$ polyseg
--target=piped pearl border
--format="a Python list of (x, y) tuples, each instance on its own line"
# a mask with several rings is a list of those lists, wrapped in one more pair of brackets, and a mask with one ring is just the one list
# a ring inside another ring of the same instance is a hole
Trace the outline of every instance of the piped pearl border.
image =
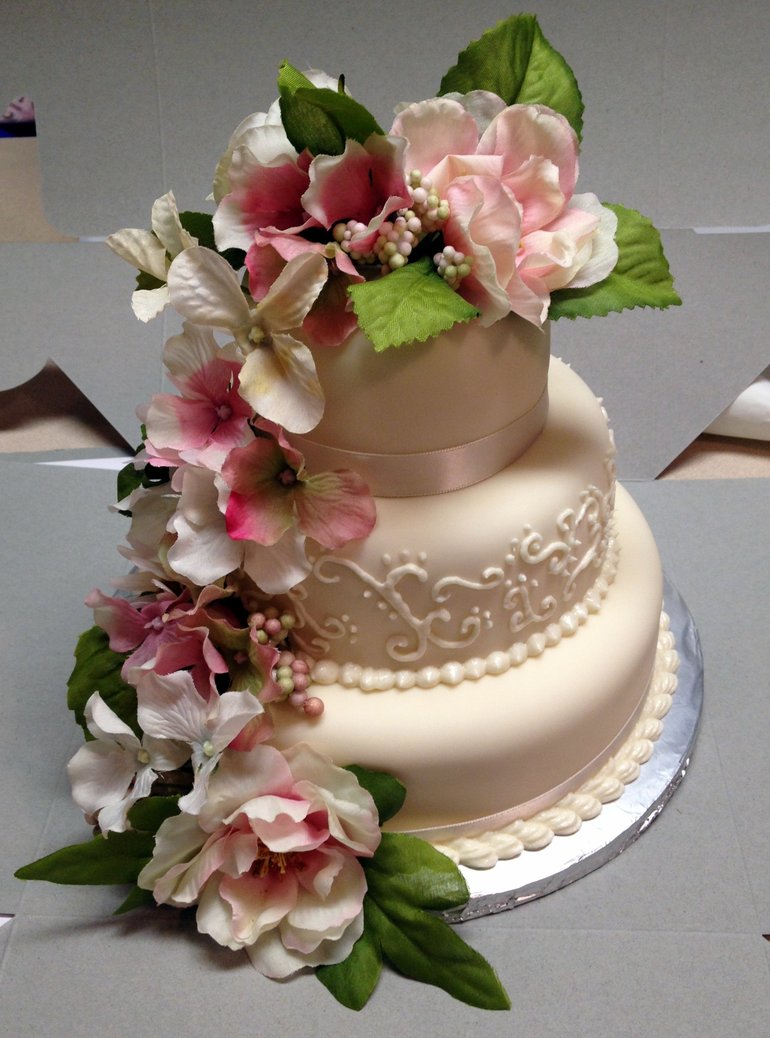
[(645, 703), (631, 735), (619, 751), (603, 765), (597, 774), (553, 806), (535, 814), (532, 818), (517, 820), (496, 830), (432, 841), (429, 832), (422, 833), (423, 837), (458, 864), (480, 869), (493, 867), (498, 861), (516, 858), (525, 850), (536, 851), (548, 846), (555, 835), (568, 836), (578, 831), (582, 823), (599, 815), (603, 805), (619, 798), (626, 786), (638, 778), (641, 767), (652, 755), (654, 743), (662, 733), (663, 721), (671, 706), (672, 697), (676, 689), (679, 658), (666, 614), (662, 612), (653, 677)]
[(487, 675), (501, 675), (525, 662), (528, 658), (540, 656), (546, 649), (558, 645), (563, 637), (572, 637), (591, 615), (599, 612), (617, 571), (618, 551), (616, 540), (612, 536), (599, 577), (583, 598), (542, 631), (533, 633), (526, 641), (515, 642), (509, 649), (494, 651), (485, 658), (474, 657), (464, 661), (450, 661), (439, 667), (428, 665), (417, 670), (362, 667), (354, 663), (341, 663), (328, 659), (319, 660), (311, 664), (311, 681), (321, 686), (339, 684), (346, 688), (372, 692), (393, 690), (406, 691), (413, 688), (430, 689), (442, 685), (455, 686), (466, 680), (477, 680)]

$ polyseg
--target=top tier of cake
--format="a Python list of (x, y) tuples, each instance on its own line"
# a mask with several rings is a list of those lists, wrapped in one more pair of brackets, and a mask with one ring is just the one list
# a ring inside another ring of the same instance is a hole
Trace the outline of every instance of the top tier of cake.
[[(518, 411), (534, 398), (550, 401), (544, 426), (522, 454), (481, 481), (452, 492), (377, 498), (377, 525), (367, 538), (331, 552), (308, 543), (313, 572), (288, 596), (298, 621), (292, 635), (298, 647), (319, 661), (313, 669), (314, 681), (370, 689), (453, 684), (537, 654), (582, 624), (586, 612), (598, 609), (615, 572), (611, 525), (614, 496), (614, 445), (601, 404), (577, 375), (559, 361), (552, 362), (547, 394), (540, 388), (541, 343), (518, 339), (511, 349), (531, 362), (530, 378), (507, 367), (510, 341), (501, 343), (488, 331), (467, 343), (466, 353), (484, 349), (483, 338), (498, 342), (484, 356), (497, 356), (505, 374), (498, 377), (498, 394), (488, 388), (489, 408), (476, 393), (473, 372), (488, 374), (484, 363), (469, 366), (465, 382), (458, 378), (440, 407), (425, 397), (422, 415), (413, 396), (402, 399), (391, 389), (387, 436), (377, 416), (365, 428), (372, 448), (393, 440), (411, 445), (430, 440), (431, 427), (449, 425), (481, 432), (503, 416), (499, 401), (513, 396)], [(444, 356), (435, 342), (426, 350), (437, 373), (453, 361), (461, 364), (460, 353)], [(329, 393), (339, 394), (339, 383), (329, 384)], [(341, 441), (347, 430), (340, 424), (336, 437)], [(419, 423), (424, 440), (414, 437)]]
[(415, 343), (377, 353), (362, 333), (356, 333), (339, 349), (315, 349), (314, 357), (326, 400), (324, 418), (308, 436), (293, 438), (302, 451), (311, 472), (350, 468), (362, 475), (375, 495), (382, 497), (407, 497), (443, 493), (482, 481), (520, 456), (541, 432), (548, 411), (547, 382), (550, 334), (513, 315), (488, 330), (477, 323), (454, 326), (450, 331), (424, 343)]

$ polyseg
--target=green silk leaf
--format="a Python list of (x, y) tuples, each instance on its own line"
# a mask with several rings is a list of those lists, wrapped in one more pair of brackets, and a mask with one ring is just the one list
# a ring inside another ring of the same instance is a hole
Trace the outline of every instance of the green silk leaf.
[(118, 502), (122, 501), (128, 497), (135, 490), (142, 486), (143, 478), (143, 473), (141, 469), (137, 469), (132, 461), (126, 464), (119, 472), (117, 478), (117, 498)]
[(179, 212), (180, 222), (185, 231), (197, 239), (199, 245), (216, 251), (216, 246), (213, 225), (213, 218), (210, 214), (192, 211)]
[(375, 927), (371, 923), (372, 901), (365, 897), (364, 906), (364, 930), (348, 957), (340, 963), (328, 966), (320, 966), (316, 968), (316, 975), (321, 982), (338, 1001), (349, 1009), (360, 1010), (366, 1003), (375, 989), (381, 973), (382, 965), (382, 955), (378, 941), (375, 936)]
[(459, 54), (457, 64), (446, 73), (441, 82), (439, 95), (454, 92), (464, 94), (474, 90), (487, 90), (499, 96), (509, 105), (517, 103), (537, 103), (545, 105), (562, 114), (569, 122), (580, 140), (583, 123), (583, 102), (574, 74), (565, 60), (546, 40), (534, 15), (522, 14), (508, 18), (486, 32)]
[(364, 900), (364, 930), (348, 958), (338, 965), (317, 968), (318, 977), (336, 999), (349, 1008), (358, 1010), (365, 1004), (377, 984), (383, 958), (399, 972), (416, 980), (440, 987), (459, 1000), (483, 1009), (509, 1009), (510, 1001), (497, 976), (484, 958), (462, 940), (454, 929), (433, 913), (467, 902), (468, 888), (454, 863), (424, 841), (402, 834), (383, 833), (381, 844), (372, 859), (361, 860), (366, 873), (368, 890)]
[(108, 837), (98, 835), (88, 842), (63, 848), (17, 870), (14, 876), (23, 880), (42, 880), (60, 884), (90, 885), (135, 883), (143, 867), (150, 859), (153, 852), (154, 839), (151, 833), (128, 831), (120, 833), (110, 833)]
[(287, 137), (299, 154), (306, 149), (313, 155), (326, 154), (335, 155), (343, 153), (348, 138), (364, 143), (371, 134), (384, 132), (368, 110), (343, 91), (317, 87), (303, 74), (287, 62), (282, 62), (278, 77), (281, 117)]
[(279, 99), (282, 123), (288, 139), (299, 154), (306, 149), (313, 155), (322, 154), (336, 155), (344, 152), (345, 142), (344, 134), (327, 112), (297, 95), (298, 89), (309, 93), (315, 89), (311, 81), (287, 62), (282, 62), (278, 78)]
[(468, 902), (469, 894), (467, 885), (455, 863), (424, 840), (405, 834), (384, 832), (379, 846), (373, 858), (361, 861), (367, 873), (367, 889), (388, 901), (399, 901), (430, 911), (443, 911), (463, 905)]
[(162, 823), (168, 818), (178, 814), (179, 810), (178, 804), (179, 796), (175, 795), (168, 796), (154, 796), (146, 797), (134, 803), (128, 811), (128, 819), (133, 829), (145, 832), (154, 835)]
[(413, 979), (439, 987), (458, 1000), (482, 1009), (501, 1010), (510, 1008), (510, 1000), (499, 979), (487, 961), (460, 938), (456, 931), (439, 917), (394, 899), (387, 901), (370, 894), (369, 926), (381, 948), (383, 956), (396, 970)]
[(156, 903), (151, 891), (134, 886), (121, 904), (114, 910), (113, 915), (120, 915), (136, 909), (154, 907)]
[(328, 116), (346, 138), (351, 138), (363, 144), (371, 134), (383, 135), (384, 131), (379, 125), (373, 115), (362, 105), (347, 94), (337, 92), (327, 88), (314, 88), (301, 88), (296, 91), (295, 98), (312, 105)]
[(372, 796), (378, 811), (380, 825), (386, 821), (398, 812), (402, 806), (405, 798), (406, 791), (404, 787), (397, 779), (385, 772), (373, 771), (354, 765), (350, 765), (346, 769), (356, 777), (360, 785)]
[(139, 271), (136, 276), (135, 280), (136, 286), (136, 290), (153, 290), (163, 286), (167, 283), (144, 271)]
[(138, 725), (136, 691), (122, 680), (120, 671), (127, 656), (110, 650), (108, 634), (95, 625), (80, 636), (75, 651), (76, 663), (68, 682), (68, 706), (75, 714), (77, 722), (82, 728), (88, 739), (92, 738), (86, 726), (84, 712), (87, 701), (94, 692), (98, 691), (106, 704), (141, 737), (141, 730)]
[(682, 304), (673, 286), (673, 279), (663, 249), (659, 233), (648, 219), (636, 211), (618, 205), (603, 203), (619, 217), (616, 239), (619, 251), (618, 262), (609, 276), (602, 281), (586, 288), (562, 289), (552, 293), (549, 314), (551, 319), (599, 316), (636, 307), (664, 308)]
[[(215, 251), (219, 251), (216, 244), (213, 225), (213, 218), (210, 214), (192, 211), (184, 211), (179, 214), (180, 221), (184, 229), (191, 235), (197, 239), (199, 245)], [(231, 248), (220, 253), (235, 271), (243, 267), (245, 260), (245, 251), (235, 248)]]
[(348, 290), (359, 325), (378, 351), (415, 341), (421, 342), (440, 334), (460, 322), (467, 322), (478, 316), (478, 311), (468, 303), (438, 275), (428, 256), (375, 280), (351, 285)]

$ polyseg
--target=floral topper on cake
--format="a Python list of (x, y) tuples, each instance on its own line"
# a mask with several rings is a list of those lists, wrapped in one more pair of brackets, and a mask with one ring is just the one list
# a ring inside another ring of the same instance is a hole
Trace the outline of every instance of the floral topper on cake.
[(406, 791), (384, 771), (333, 762), (304, 742), (283, 749), (276, 735), (287, 703), (305, 719), (309, 744), (325, 704), (313, 693), (312, 660), (292, 646), (296, 618), (280, 597), (308, 575), (307, 538), (331, 549), (368, 535), (376, 520), (374, 501), (361, 477), (352, 471), (310, 472), (291, 437), (314, 429), (325, 407), (311, 349), (337, 349), (359, 326), (378, 350), (426, 340), (463, 321), (491, 325), (512, 313), (539, 327), (549, 318), (599, 315), (633, 306), (664, 307), (678, 302), (656, 230), (639, 213), (575, 192), (583, 106), (572, 71), (545, 40), (533, 15), (505, 20), (463, 51), (432, 99), (401, 106), (387, 134), (336, 78), (281, 66), (278, 102), (240, 123), (214, 173), (214, 216), (179, 211), (170, 192), (153, 205), (151, 231), (125, 229), (107, 240), (112, 249), (140, 270), (132, 308), (145, 321), (172, 305), (185, 323), (165, 345), (164, 362), (176, 394), (157, 394), (143, 411), (142, 445), (118, 479), (119, 509), (132, 521), (122, 553), (134, 567), (114, 596), (90, 592), (95, 624), (79, 641), (67, 700), (87, 740), (67, 766), (75, 800), (97, 832), (91, 841), (62, 849), (17, 871), (20, 879), (131, 885), (119, 912), (153, 904), (195, 908), (198, 929), (226, 947), (244, 950), (261, 973), (280, 979), (308, 966), (341, 1003), (359, 1009), (373, 992), (383, 963), (484, 1009), (511, 1005), (493, 970), (438, 915), (468, 901), (468, 887), (454, 863), (422, 840), (379, 828), (400, 809)]

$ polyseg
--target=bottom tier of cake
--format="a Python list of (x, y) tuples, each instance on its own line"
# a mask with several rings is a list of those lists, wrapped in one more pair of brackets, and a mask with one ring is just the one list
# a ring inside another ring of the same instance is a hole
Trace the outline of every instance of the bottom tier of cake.
[(325, 710), (321, 717), (310, 721), (285, 708), (278, 728), (281, 746), (306, 740), (341, 764), (353, 763), (394, 774), (407, 788), (406, 804), (388, 826), (399, 831), (411, 831), (448, 848), (470, 835), (502, 829), (518, 820), (531, 818), (582, 786), (626, 743), (639, 719), (657, 670), (672, 671), (671, 654), (659, 651), (662, 581), (660, 561), (651, 532), (631, 497), (618, 487), (614, 527), (619, 559), (617, 573), (598, 612), (584, 613), (579, 629), (516, 666), (455, 685), (369, 692), (333, 685), (322, 688)]

